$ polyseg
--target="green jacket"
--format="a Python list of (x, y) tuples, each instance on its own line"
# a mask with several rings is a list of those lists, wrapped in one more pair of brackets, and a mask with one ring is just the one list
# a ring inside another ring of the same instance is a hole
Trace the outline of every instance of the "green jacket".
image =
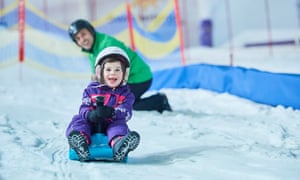
[(116, 46), (124, 50), (127, 54), (130, 59), (130, 70), (128, 79), (128, 83), (132, 83), (131, 84), (144, 82), (151, 79), (152, 77), (152, 73), (150, 67), (143, 61), (139, 55), (128, 47), (122, 42), (108, 35), (97, 32), (96, 33), (95, 41), (94, 43), (92, 51), (88, 51), (84, 50), (83, 51), (88, 53), (88, 55), (90, 62), (91, 71), (94, 75), (95, 71), (95, 64), (96, 58), (99, 52), (103, 50), (105, 48), (111, 46)]

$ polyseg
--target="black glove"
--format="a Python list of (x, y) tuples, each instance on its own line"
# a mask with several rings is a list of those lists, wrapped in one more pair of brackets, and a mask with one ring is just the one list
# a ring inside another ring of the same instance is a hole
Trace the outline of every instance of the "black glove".
[(114, 114), (114, 108), (107, 106), (104, 106), (100, 107), (96, 107), (96, 109), (88, 112), (88, 116), (87, 116), (89, 121), (94, 122), (100, 122), (107, 118), (111, 118)]
[(109, 106), (105, 106), (103, 102), (104, 101), (103, 97), (99, 97), (98, 99), (97, 97), (97, 101), (96, 103), (97, 105), (95, 110), (89, 111), (87, 116), (89, 121), (94, 122), (100, 122), (104, 120), (104, 119), (111, 118), (114, 114), (115, 109)]

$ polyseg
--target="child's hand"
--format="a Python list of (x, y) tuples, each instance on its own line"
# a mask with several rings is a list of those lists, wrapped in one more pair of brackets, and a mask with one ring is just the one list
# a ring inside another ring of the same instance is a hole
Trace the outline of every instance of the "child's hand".
[(97, 107), (96, 109), (98, 116), (102, 118), (111, 118), (113, 116), (114, 112), (114, 108), (110, 107), (111, 106), (107, 106), (103, 105), (105, 106)]
[(108, 118), (111, 118), (114, 114), (114, 110), (115, 112), (114, 108), (107, 106), (97, 106), (95, 110), (92, 110), (88, 112), (88, 120), (91, 122), (100, 122)]

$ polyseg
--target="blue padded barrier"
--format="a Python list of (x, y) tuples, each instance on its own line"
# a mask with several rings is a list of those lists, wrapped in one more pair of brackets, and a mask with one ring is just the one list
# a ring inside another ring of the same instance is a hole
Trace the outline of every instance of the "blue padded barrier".
[(285, 107), (291, 107), (295, 109), (300, 109), (300, 74), (274, 73), (253, 69), (249, 69), (241, 67), (237, 67), (205, 64), (196, 64), (187, 66), (173, 68), (154, 72), (153, 79), (152, 90), (158, 90), (164, 88), (186, 88), (195, 89), (200, 88), (215, 91), (221, 93), (225, 92), (245, 98), (249, 99), (255, 102), (266, 104), (274, 106), (281, 105)]

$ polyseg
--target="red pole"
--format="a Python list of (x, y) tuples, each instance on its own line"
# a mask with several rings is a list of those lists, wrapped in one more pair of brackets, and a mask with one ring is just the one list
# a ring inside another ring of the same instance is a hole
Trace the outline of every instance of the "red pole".
[(266, 20), (268, 32), (268, 36), (269, 40), (268, 45), (269, 45), (270, 55), (274, 54), (272, 52), (272, 36), (271, 29), (270, 16), (269, 5), (268, 0), (265, 0), (265, 4)]
[(182, 27), (180, 14), (179, 9), (178, 0), (174, 0), (175, 10), (175, 15), (177, 28), (179, 33), (180, 49), (182, 61), (182, 65), (185, 65), (186, 63), (184, 51), (184, 45), (182, 31)]
[(230, 66), (233, 66), (233, 51), (234, 47), (233, 49), (232, 34), (233, 34), (232, 31), (232, 25), (230, 13), (230, 7), (229, 0), (226, 0), (226, 4), (227, 20), (228, 34), (229, 48), (230, 64)]
[(130, 44), (132, 49), (135, 50), (136, 50), (136, 49), (134, 41), (134, 37), (133, 26), (132, 16), (130, 4), (127, 1), (126, 6), (127, 16), (127, 20), (129, 28)]
[(19, 0), (18, 9), (19, 27), (18, 25), (19, 31), (19, 61), (22, 63), (24, 60), (24, 38), (25, 22), (25, 0)]

